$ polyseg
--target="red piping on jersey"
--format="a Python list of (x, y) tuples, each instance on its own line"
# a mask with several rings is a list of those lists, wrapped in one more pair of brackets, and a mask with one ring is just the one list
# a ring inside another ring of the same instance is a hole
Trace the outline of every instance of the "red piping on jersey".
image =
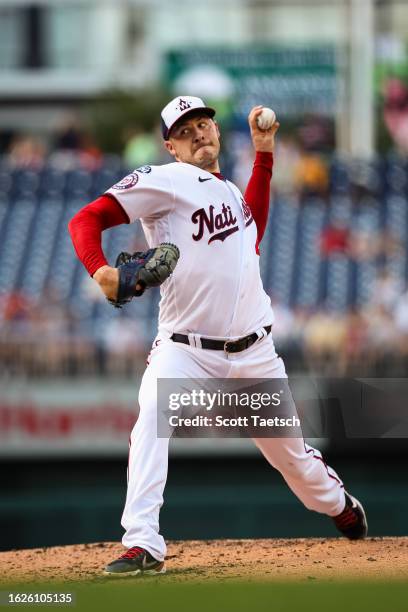
[(321, 456), (315, 454), (314, 450), (313, 448), (307, 449), (306, 448), (305, 444), (304, 442), (304, 446), (306, 454), (313, 453), (312, 458), (321, 461), (325, 467), (326, 470), (329, 477), (339, 483), (341, 488), (344, 488), (344, 484), (341, 481), (341, 480), (336, 477), (329, 472), (329, 468)]

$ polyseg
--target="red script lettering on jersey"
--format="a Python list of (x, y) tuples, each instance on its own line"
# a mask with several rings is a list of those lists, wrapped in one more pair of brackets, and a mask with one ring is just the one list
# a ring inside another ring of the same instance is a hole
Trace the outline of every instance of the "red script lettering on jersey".
[(243, 212), (245, 224), (246, 227), (252, 223), (253, 219), (250, 207), (249, 206), (246, 202), (244, 198), (241, 198), (241, 201)]

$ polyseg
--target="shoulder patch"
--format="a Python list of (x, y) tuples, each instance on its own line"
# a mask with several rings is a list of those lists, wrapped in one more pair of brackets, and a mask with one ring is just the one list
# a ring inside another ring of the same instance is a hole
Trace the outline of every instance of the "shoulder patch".
[(136, 185), (139, 179), (138, 175), (134, 172), (132, 172), (117, 183), (113, 186), (113, 189), (123, 190), (128, 189)]
[(152, 170), (151, 166), (147, 165), (143, 165), (135, 170), (137, 172), (143, 173), (147, 174), (151, 172)]

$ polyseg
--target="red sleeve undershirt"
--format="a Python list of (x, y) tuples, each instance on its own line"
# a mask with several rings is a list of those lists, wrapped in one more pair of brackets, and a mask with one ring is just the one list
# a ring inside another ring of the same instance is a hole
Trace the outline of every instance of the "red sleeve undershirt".
[(257, 227), (257, 238), (256, 249), (259, 254), (259, 245), (264, 235), (268, 219), (270, 199), (270, 183), (272, 175), (273, 159), (273, 154), (268, 152), (257, 152), (254, 163), (252, 174), (249, 180), (244, 196), (245, 200), (249, 207)]
[(129, 218), (123, 209), (114, 197), (109, 195), (103, 195), (80, 210), (70, 221), (68, 227), (74, 247), (78, 257), (81, 261), (91, 276), (101, 267), (108, 264), (102, 249), (101, 238), (102, 231), (111, 227), (126, 223), (129, 223)]
[[(101, 267), (108, 264), (102, 249), (101, 238), (102, 232), (108, 228), (129, 222), (129, 218), (124, 210), (113, 196), (108, 194), (100, 197), (83, 208), (71, 220), (68, 226), (72, 241), (77, 255), (91, 276)], [(244, 195), (256, 224), (258, 233), (256, 247), (259, 254), (258, 246), (264, 234), (268, 218), (270, 194), (270, 184), (273, 161), (272, 153), (265, 153), (257, 152), (252, 173)]]

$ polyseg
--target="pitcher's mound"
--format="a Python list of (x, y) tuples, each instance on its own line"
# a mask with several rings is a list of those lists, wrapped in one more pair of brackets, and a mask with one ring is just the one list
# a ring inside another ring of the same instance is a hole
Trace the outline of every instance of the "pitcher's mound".
[[(354, 542), (342, 539), (292, 539), (177, 541), (169, 542), (166, 564), (167, 574), (154, 579), (168, 581), (186, 581), (215, 579), (283, 580), (345, 579), (370, 579), (387, 580), (408, 578), (408, 537), (396, 538), (386, 537)], [(125, 549), (119, 543), (96, 543), (48, 548), (9, 551), (0, 553), (0, 581), (4, 583), (55, 581), (81, 581), (112, 580), (101, 573), (105, 565), (123, 553)], [(141, 578), (127, 577), (122, 580), (137, 580)]]

